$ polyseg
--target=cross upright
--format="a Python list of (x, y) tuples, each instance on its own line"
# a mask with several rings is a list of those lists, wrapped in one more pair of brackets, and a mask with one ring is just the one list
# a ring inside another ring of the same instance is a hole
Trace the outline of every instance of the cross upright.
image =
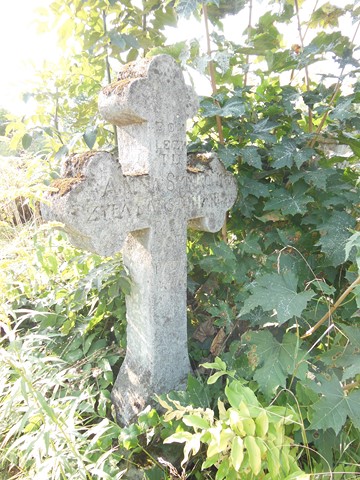
[(163, 393), (184, 386), (188, 374), (191, 370), (187, 347), (187, 313), (186, 309), (187, 255), (186, 251), (187, 227), (213, 232), (218, 231), (223, 224), (226, 212), (234, 203), (237, 193), (235, 180), (214, 155), (203, 156), (207, 164), (202, 168), (187, 168), (186, 137), (186, 120), (195, 114), (198, 108), (197, 97), (191, 88), (185, 85), (181, 69), (172, 58), (166, 55), (159, 55), (150, 60), (146, 59), (125, 66), (114, 83), (103, 89), (99, 99), (99, 110), (106, 120), (117, 126), (119, 159), (106, 152), (93, 152), (82, 157), (76, 156), (69, 160), (65, 169), (65, 178), (57, 181), (58, 192), (51, 195), (49, 204), (41, 206), (45, 219), (60, 221), (76, 246), (107, 256), (121, 250), (132, 281), (131, 292), (126, 298), (127, 330), (127, 352), (112, 392), (118, 422), (128, 424), (149, 403), (153, 395)]

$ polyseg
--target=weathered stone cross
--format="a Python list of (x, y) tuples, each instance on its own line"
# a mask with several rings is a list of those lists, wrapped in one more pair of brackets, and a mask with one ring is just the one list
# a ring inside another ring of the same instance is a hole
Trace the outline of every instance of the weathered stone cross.
[(50, 205), (43, 205), (42, 210), (46, 219), (61, 221), (76, 246), (104, 255), (110, 255), (122, 250), (124, 263), (129, 270), (132, 281), (131, 293), (126, 297), (127, 319), (127, 353), (112, 392), (112, 398), (119, 422), (128, 423), (144, 408), (155, 393), (163, 393), (183, 386), (191, 369), (188, 357), (186, 309), (187, 257), (186, 250), (187, 226), (206, 231), (215, 232), (221, 228), (226, 212), (234, 203), (237, 193), (235, 181), (215, 156), (205, 157), (205, 168), (187, 168), (186, 139), (186, 120), (197, 112), (197, 99), (191, 88), (185, 85), (181, 70), (170, 56), (161, 55), (149, 60), (145, 60), (125, 66), (118, 81), (103, 89), (99, 101), (100, 112), (107, 120), (117, 126), (119, 145), (119, 160), (105, 152), (94, 152), (68, 160), (64, 179), (57, 180), (58, 193), (52, 195)]

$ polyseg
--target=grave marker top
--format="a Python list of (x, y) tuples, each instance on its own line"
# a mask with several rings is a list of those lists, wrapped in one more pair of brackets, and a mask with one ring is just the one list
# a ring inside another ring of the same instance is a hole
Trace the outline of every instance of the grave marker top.
[(161, 393), (180, 386), (190, 370), (186, 344), (186, 275), (187, 265), (186, 250), (187, 226), (213, 232), (221, 228), (226, 212), (234, 203), (237, 192), (235, 181), (214, 155), (207, 156), (207, 167), (202, 171), (186, 170), (186, 119), (195, 114), (198, 107), (197, 99), (191, 88), (185, 85), (181, 70), (170, 56), (162, 55), (126, 66), (120, 74), (118, 81), (106, 87), (100, 95), (99, 108), (105, 119), (118, 126), (119, 160), (104, 151), (71, 158), (65, 169), (66, 178), (55, 183), (60, 192), (52, 196), (51, 205), (42, 208), (45, 218), (63, 222), (75, 245), (107, 256), (121, 250), (133, 282), (131, 292), (126, 300), (128, 325), (127, 330), (127, 353), (112, 393), (112, 397), (119, 421), (127, 423), (145, 406), (154, 393)]

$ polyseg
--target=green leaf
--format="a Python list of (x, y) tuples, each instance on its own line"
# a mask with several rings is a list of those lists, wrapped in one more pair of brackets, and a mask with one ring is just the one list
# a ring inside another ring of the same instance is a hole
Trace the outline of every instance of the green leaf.
[(210, 424), (203, 418), (199, 416), (193, 415), (184, 415), (183, 417), (183, 421), (185, 425), (193, 427), (202, 429), (206, 429), (210, 428)]
[(189, 18), (191, 14), (195, 11), (198, 5), (198, 0), (177, 0), (176, 5), (175, 3), (175, 8), (177, 12), (180, 16), (184, 16), (185, 18)]
[(292, 189), (288, 190), (284, 188), (279, 188), (274, 191), (264, 207), (264, 211), (275, 210), (280, 210), (283, 215), (288, 215), (305, 214), (307, 211), (307, 204), (314, 201), (312, 197), (305, 194), (309, 188), (304, 182), (299, 182), (294, 185)]
[(27, 149), (31, 146), (33, 138), (30, 134), (27, 133), (26, 132), (22, 138), (22, 145), (25, 150)]
[(250, 136), (251, 141), (255, 142), (259, 140), (272, 143), (275, 141), (275, 136), (270, 133), (278, 124), (266, 118), (253, 125), (253, 131), (249, 133), (249, 138)]
[(351, 97), (347, 97), (342, 99), (341, 99), (329, 116), (332, 119), (337, 119), (341, 121), (351, 118), (354, 116), (354, 112), (353, 112), (351, 107), (353, 98)]
[(193, 435), (192, 433), (184, 431), (179, 431), (164, 439), (163, 443), (165, 444), (174, 443), (184, 443), (189, 441), (192, 439)]
[(248, 355), (252, 363), (256, 368), (254, 375), (254, 379), (258, 382), (261, 389), (269, 399), (276, 392), (277, 387), (286, 387), (286, 380), (289, 375), (294, 375), (298, 378), (303, 379), (307, 371), (307, 364), (303, 361), (307, 353), (301, 350), (299, 338), (294, 334), (289, 332), (285, 334), (281, 343), (275, 339), (271, 332), (266, 331), (250, 331), (243, 335), (242, 339), (250, 348)]
[(232, 442), (230, 458), (231, 458), (232, 464), (236, 471), (239, 471), (240, 468), (244, 458), (244, 443), (242, 438), (238, 436), (235, 436)]
[(263, 197), (265, 198), (270, 196), (270, 186), (252, 178), (244, 175), (239, 178), (240, 188), (239, 188), (244, 199), (252, 195), (257, 198)]
[(110, 39), (112, 44), (116, 46), (121, 50), (125, 50), (126, 48), (126, 41), (123, 35), (118, 33), (117, 31), (110, 31), (109, 34)]
[(316, 170), (304, 171), (298, 172), (290, 175), (289, 180), (294, 184), (300, 180), (304, 180), (308, 184), (317, 188), (325, 191), (327, 186), (327, 182), (330, 177), (335, 173), (330, 170), (326, 169), (317, 168)]
[(284, 139), (280, 145), (275, 145), (273, 148), (273, 156), (274, 160), (272, 164), (274, 168), (292, 167), (294, 161), (294, 157), (297, 150), (296, 145), (294, 141), (288, 139)]
[(337, 435), (346, 422), (348, 416), (351, 420), (356, 428), (360, 428), (360, 390), (355, 390), (348, 394), (344, 392), (338, 379), (334, 376), (330, 381), (324, 380), (321, 384), (320, 388), (322, 396), (313, 406), (313, 414), (310, 428), (315, 430), (332, 428)]
[(239, 248), (242, 253), (252, 254), (256, 255), (260, 255), (262, 254), (262, 250), (259, 244), (259, 235), (255, 233), (249, 233), (240, 243)]
[(340, 57), (343, 56), (346, 50), (351, 50), (349, 38), (343, 35), (338, 31), (327, 33), (322, 31), (318, 33), (316, 37), (312, 41), (306, 49), (316, 53), (333, 52)]
[(96, 141), (97, 135), (97, 127), (88, 127), (83, 135), (83, 138), (87, 146), (90, 150), (93, 148)]
[(339, 134), (339, 141), (343, 143), (344, 144), (349, 145), (352, 150), (357, 157), (360, 157), (360, 139), (346, 132), (343, 132)]
[(256, 279), (252, 287), (250, 296), (246, 299), (243, 307), (240, 312), (241, 316), (260, 306), (264, 311), (275, 310), (278, 322), (283, 323), (295, 316), (299, 317), (315, 293), (311, 290), (304, 291), (300, 293), (297, 292), (297, 277), (293, 272), (289, 271), (282, 274), (266, 274)]
[(320, 28), (333, 27), (337, 27), (339, 24), (339, 17), (345, 13), (345, 10), (339, 8), (327, 2), (319, 8), (312, 13), (309, 24), (310, 28), (322, 27)]
[(229, 116), (237, 117), (242, 116), (245, 112), (245, 107), (243, 99), (239, 97), (235, 96), (227, 100), (221, 109), (218, 115), (225, 117), (231, 117)]
[(259, 402), (254, 392), (248, 387), (242, 385), (240, 381), (231, 381), (225, 388), (225, 394), (230, 404), (234, 408), (239, 409), (240, 404), (243, 402), (249, 409), (252, 407), (260, 408)]
[(331, 262), (332, 266), (337, 266), (345, 262), (346, 256), (346, 246), (348, 241), (351, 236), (349, 230), (355, 226), (355, 219), (345, 212), (335, 211), (328, 220), (324, 222), (316, 229), (320, 231), (321, 238), (316, 245), (321, 246), (321, 250)]
[(345, 250), (345, 260), (348, 260), (351, 252), (352, 252), (355, 247), (355, 251), (356, 249), (359, 257), (360, 255), (360, 232), (356, 232), (346, 241)]
[(261, 169), (262, 167), (261, 157), (258, 152), (258, 147), (253, 146), (249, 146), (240, 150), (240, 152), (239, 152), (241, 156), (243, 161), (249, 165), (255, 167), (253, 168)]
[(249, 464), (252, 471), (255, 476), (256, 476), (260, 473), (262, 461), (261, 460), (261, 451), (256, 441), (255, 437), (249, 435), (244, 438), (244, 443), (249, 460)]
[(228, 167), (236, 163), (240, 152), (240, 149), (237, 147), (233, 147), (229, 146), (227, 147), (223, 145), (219, 145), (218, 150), (218, 154), (225, 167)]

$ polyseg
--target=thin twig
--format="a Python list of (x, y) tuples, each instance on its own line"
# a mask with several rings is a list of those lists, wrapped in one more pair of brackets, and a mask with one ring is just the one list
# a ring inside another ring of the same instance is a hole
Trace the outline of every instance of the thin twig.
[[(207, 48), (207, 53), (210, 59), (208, 64), (211, 84), (212, 90), (212, 94), (216, 96), (217, 90), (214, 62), (211, 58), (211, 46), (209, 28), (209, 22), (208, 18), (207, 5), (203, 3), (203, 11), (205, 27), (206, 34)], [(220, 144), (224, 145), (224, 140), (222, 124), (220, 116), (216, 116), (216, 121), (219, 139)]]
[[(299, 37), (302, 50), (303, 52), (304, 50), (304, 38), (302, 32), (301, 25), (299, 8), (298, 4), (298, 0), (295, 0), (295, 4), (296, 14), (298, 26)], [(305, 77), (306, 89), (308, 92), (310, 89), (310, 79), (307, 65), (305, 65), (304, 69), (305, 73)], [(309, 123), (309, 133), (311, 133), (313, 128), (313, 114), (312, 110), (309, 105), (308, 109)]]
[[(309, 145), (310, 148), (313, 148), (324, 125), (330, 112), (331, 108), (335, 102), (336, 99), (341, 87), (343, 79), (343, 76), (346, 65), (344, 65), (340, 73), (339, 78), (336, 85), (332, 96), (330, 100), (327, 108), (322, 117), (315, 134)], [(351, 43), (354, 43), (360, 26), (360, 20), (357, 24)]]
[[(303, 43), (305, 44), (305, 38), (309, 30), (309, 23), (308, 21), (306, 28), (306, 29), (303, 35), (302, 36)], [(318, 3), (319, 0), (316, 0), (316, 1), (311, 14), (310, 17), (311, 19), (311, 17), (315, 11), (317, 7)], [(292, 82), (295, 76), (294, 75), (295, 71), (294, 68), (291, 72), (290, 79), (290, 83)]]
[[(207, 45), (207, 53), (210, 59), (208, 64), (211, 84), (212, 90), (212, 94), (216, 96), (217, 90), (215, 71), (214, 63), (211, 57), (211, 47), (209, 27), (209, 21), (208, 16), (207, 5), (203, 2), (203, 12), (205, 28)], [(222, 122), (220, 116), (216, 115), (216, 120), (219, 142), (222, 146), (225, 144), (223, 132)], [(227, 219), (225, 219), (221, 232), (222, 238), (227, 243)], [(218, 104), (218, 103), (215, 99), (215, 103)]]
[(326, 320), (328, 320), (335, 310), (342, 304), (345, 299), (352, 291), (357, 285), (360, 285), (360, 275), (345, 291), (323, 317), (317, 322), (315, 326), (311, 327), (301, 338), (303, 339), (308, 337), (312, 335)]
[[(111, 75), (111, 71), (110, 67), (108, 49), (108, 48), (106, 44), (105, 51), (106, 51), (105, 60), (106, 75), (108, 84), (111, 84), (112, 80)], [(107, 34), (106, 13), (104, 9), (102, 12), (104, 35), (105, 37)], [(115, 142), (115, 146), (118, 147), (118, 142), (117, 129), (116, 125), (113, 125), (114, 138)]]
[[(252, 15), (253, 5), (252, 0), (250, 0), (249, 3), (249, 11), (248, 28), (247, 26), (248, 34), (248, 44), (250, 40), (251, 29), (252, 27)], [(248, 78), (249, 64), (250, 55), (248, 54), (246, 57), (246, 69), (244, 77), (244, 81), (243, 82), (245, 88), (247, 85)]]

